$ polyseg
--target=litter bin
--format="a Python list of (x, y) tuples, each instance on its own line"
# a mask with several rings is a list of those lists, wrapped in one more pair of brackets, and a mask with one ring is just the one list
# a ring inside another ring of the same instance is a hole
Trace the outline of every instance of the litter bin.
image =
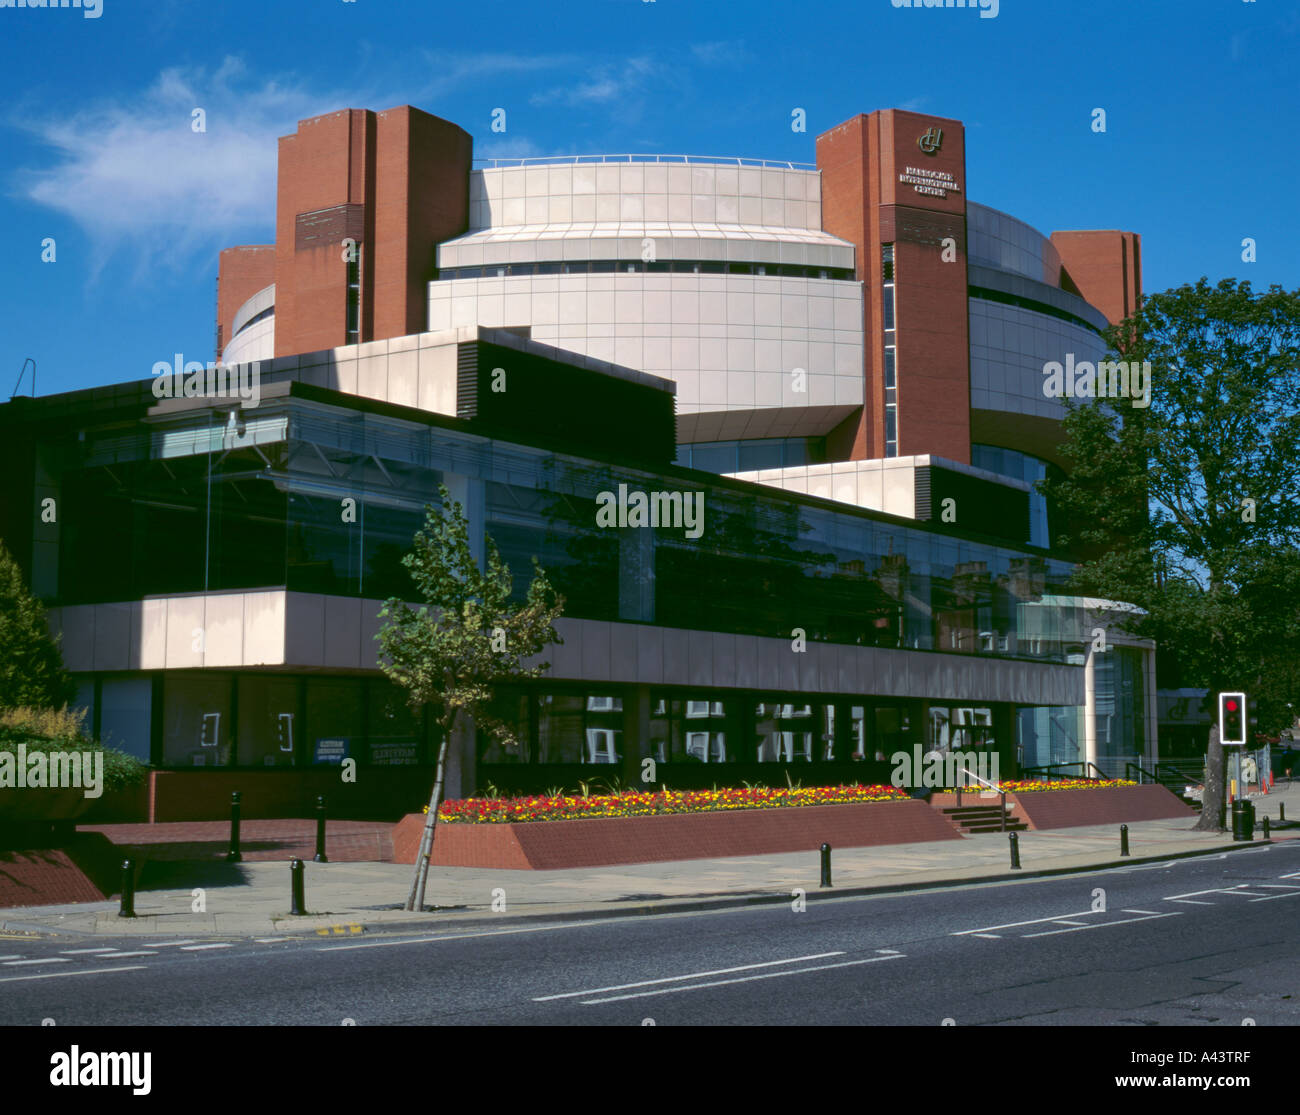
[(1255, 813), (1253, 803), (1247, 800), (1237, 800), (1232, 803), (1232, 835), (1234, 841), (1252, 841), (1255, 822)]

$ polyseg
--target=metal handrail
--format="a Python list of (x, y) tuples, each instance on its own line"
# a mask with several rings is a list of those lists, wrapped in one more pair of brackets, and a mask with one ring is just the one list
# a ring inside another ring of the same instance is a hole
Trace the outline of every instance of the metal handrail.
[[(1000, 831), (1006, 832), (1006, 793), (1000, 786), (986, 780), (966, 767), (962, 767), (963, 774), (967, 777), (971, 778), (997, 792), (1000, 797)], [(958, 808), (960, 808), (962, 803), (961, 795), (963, 787), (959, 785), (955, 788)]]
[(1024, 768), (1021, 773), (1026, 775), (1033, 774), (1043, 774), (1049, 782), (1057, 776), (1054, 772), (1067, 768), (1080, 767), (1079, 777), (1088, 777), (1089, 770), (1095, 771), (1102, 781), (1108, 778), (1104, 771), (1096, 764), (1090, 761), (1074, 761), (1072, 762), (1060, 763)]
[(1125, 776), (1128, 777), (1132, 771), (1136, 770), (1139, 775), (1139, 784), (1144, 784), (1143, 778), (1148, 778), (1155, 783), (1159, 783), (1160, 779), (1156, 773), (1147, 770), (1138, 763), (1126, 762), (1125, 769)]
[(493, 169), (534, 166), (577, 165), (616, 163), (660, 163), (681, 165), (694, 163), (731, 164), (744, 167), (817, 171), (818, 165), (788, 161), (759, 159), (731, 156), (708, 156), (665, 154), (568, 155), (510, 158), (474, 158), (473, 166)]

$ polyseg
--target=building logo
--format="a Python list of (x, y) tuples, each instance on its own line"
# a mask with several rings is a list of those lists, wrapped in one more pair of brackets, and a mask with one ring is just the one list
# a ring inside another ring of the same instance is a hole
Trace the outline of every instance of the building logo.
[(943, 133), (942, 129), (931, 127), (917, 139), (918, 145), (922, 151), (928, 155), (933, 155), (939, 151), (942, 145)]

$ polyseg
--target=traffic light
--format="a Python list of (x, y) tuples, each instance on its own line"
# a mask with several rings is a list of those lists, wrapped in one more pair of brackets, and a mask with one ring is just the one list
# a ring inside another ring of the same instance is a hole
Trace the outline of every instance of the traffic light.
[(1219, 693), (1219, 717), (1220, 737), (1222, 745), (1244, 745), (1246, 741), (1246, 733), (1245, 694), (1238, 692)]

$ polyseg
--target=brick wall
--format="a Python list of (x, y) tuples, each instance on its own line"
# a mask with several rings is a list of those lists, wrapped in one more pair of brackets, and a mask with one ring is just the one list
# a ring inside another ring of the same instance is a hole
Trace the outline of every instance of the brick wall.
[(220, 330), (218, 350), (214, 358), (220, 358), (220, 349), (231, 342), (234, 315), (242, 304), (258, 291), (274, 282), (275, 256), (275, 245), (245, 245), (225, 249), (220, 253), (217, 316), (217, 324)]
[(1078, 288), (1083, 298), (1103, 312), (1113, 325), (1134, 312), (1141, 295), (1141, 239), (1138, 234), (1111, 230), (1099, 231), (1059, 231), (1052, 234), (1051, 241), (1060, 254), (1063, 267)]

